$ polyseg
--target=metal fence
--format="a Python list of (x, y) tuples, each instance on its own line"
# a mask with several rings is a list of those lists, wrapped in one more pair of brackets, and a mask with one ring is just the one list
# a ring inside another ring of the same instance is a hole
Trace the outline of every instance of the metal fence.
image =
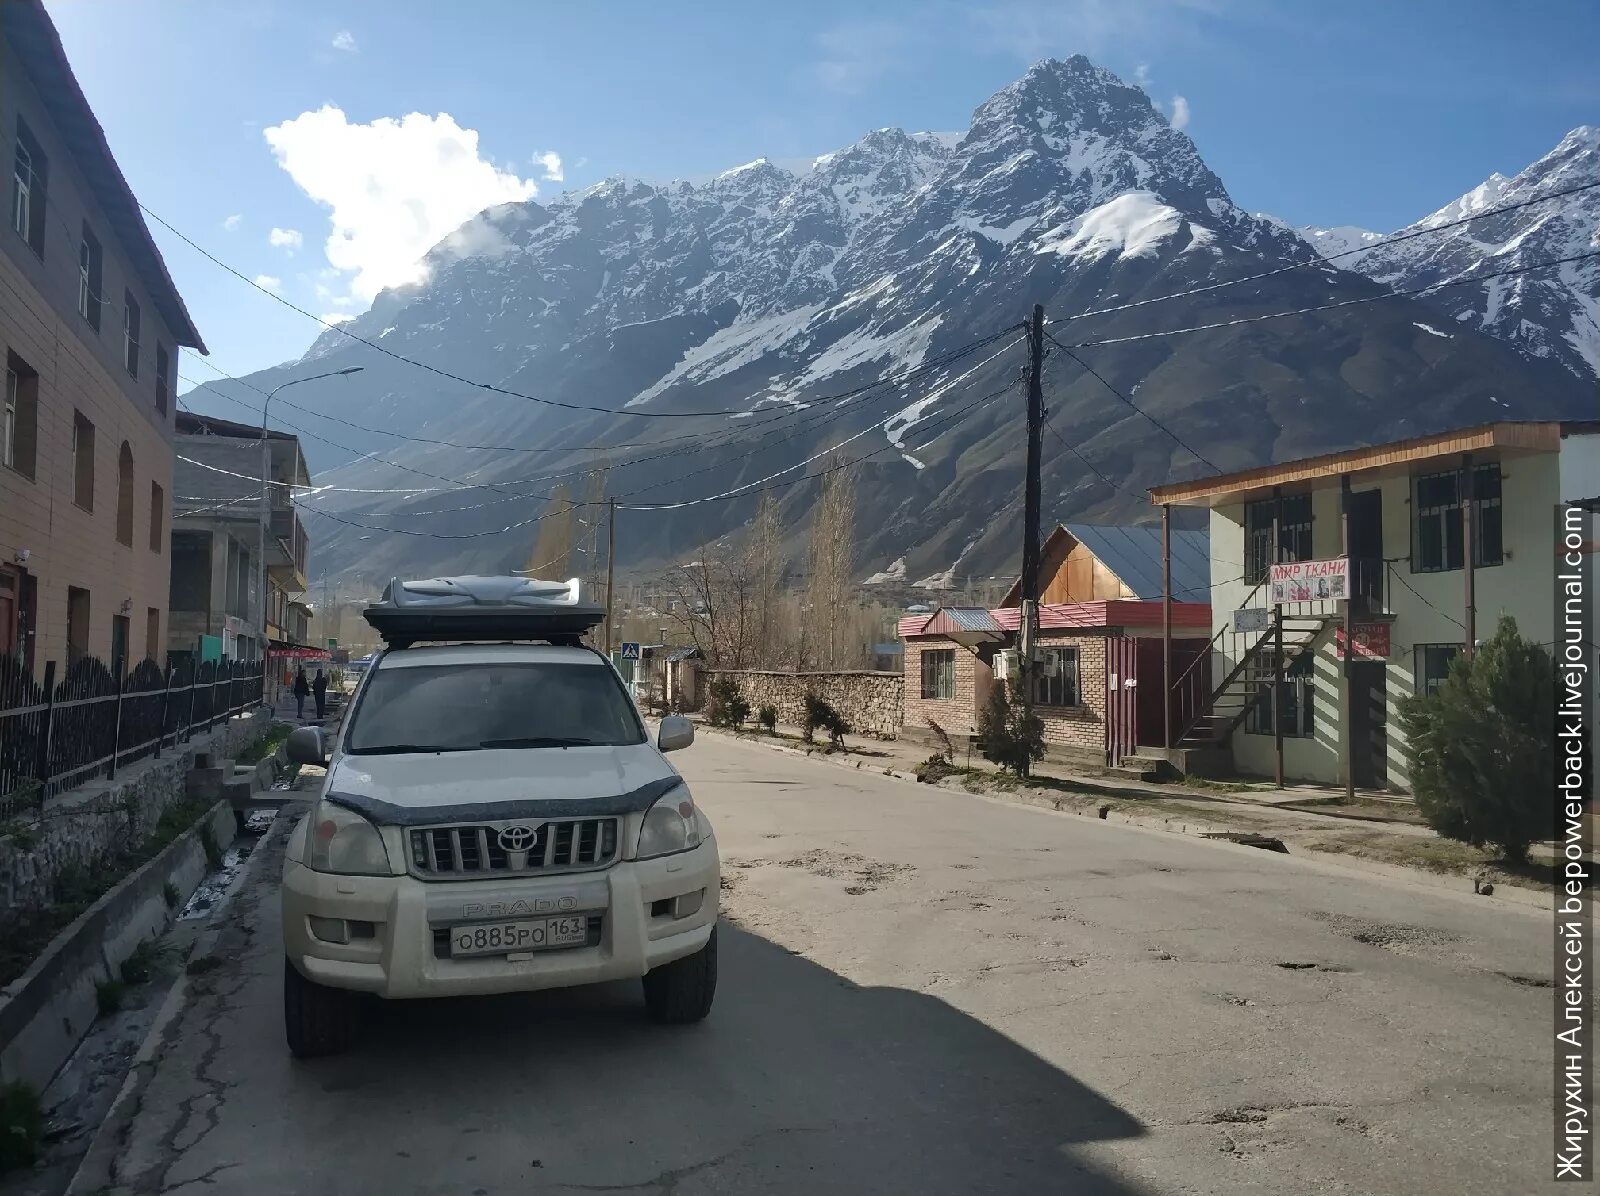
[(85, 656), (70, 666), (58, 682), (56, 661), (47, 662), (42, 678), (37, 681), (16, 657), (0, 657), (0, 821), (42, 806), (47, 798), (98, 777), (114, 778), (118, 769), (145, 757), (159, 757), (163, 749), (185, 741), (236, 714), (261, 704), (264, 672), (260, 662), (207, 662), (164, 669), (145, 659), (120, 678), (97, 659)]

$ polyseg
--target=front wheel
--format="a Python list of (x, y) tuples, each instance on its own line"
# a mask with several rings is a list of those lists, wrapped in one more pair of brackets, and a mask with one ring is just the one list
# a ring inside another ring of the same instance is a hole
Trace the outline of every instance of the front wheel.
[(653, 1021), (662, 1024), (687, 1024), (704, 1020), (712, 1007), (717, 981), (717, 930), (714, 926), (706, 944), (695, 953), (652, 970), (643, 977), (643, 986), (648, 1012)]
[(284, 964), (284, 1018), (287, 1042), (291, 1053), (298, 1059), (338, 1054), (348, 1049), (354, 1041), (359, 1023), (358, 994), (321, 985), (309, 980), (286, 958)]

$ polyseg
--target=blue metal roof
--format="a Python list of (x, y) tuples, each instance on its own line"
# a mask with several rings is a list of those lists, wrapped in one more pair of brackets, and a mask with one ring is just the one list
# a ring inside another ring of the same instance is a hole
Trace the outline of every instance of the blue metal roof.
[[(1158, 600), (1163, 597), (1161, 535), (1160, 527), (1064, 524), (1066, 531), (1081, 543), (1141, 600)], [(1174, 529), (1171, 533), (1171, 578), (1174, 601), (1210, 602), (1209, 532)]]
[(1001, 630), (990, 611), (985, 608), (971, 608), (945, 607), (940, 611), (955, 624), (957, 628), (967, 631), (997, 632)]

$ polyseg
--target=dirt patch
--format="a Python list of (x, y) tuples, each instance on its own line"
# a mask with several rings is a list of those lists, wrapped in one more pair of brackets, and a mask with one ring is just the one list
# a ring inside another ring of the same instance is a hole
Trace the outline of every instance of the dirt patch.
[(793, 857), (779, 861), (780, 866), (803, 869), (819, 877), (851, 879), (845, 891), (854, 896), (869, 893), (884, 885), (915, 871), (912, 865), (878, 861), (853, 853), (814, 849)]
[(1448, 945), (1458, 941), (1458, 936), (1445, 931), (1409, 925), (1372, 922), (1337, 914), (1317, 913), (1313, 915), (1336, 931), (1362, 944), (1377, 947), (1402, 955), (1438, 954)]
[(1312, 961), (1286, 961), (1276, 963), (1275, 966), (1281, 969), (1298, 971), (1311, 970), (1332, 973), (1352, 973), (1354, 969), (1343, 965), (1329, 964)]
[(1529, 976), (1501, 971), (1494, 973), (1519, 986), (1538, 989), (1549, 989), (1553, 987), (1553, 982), (1550, 978)]

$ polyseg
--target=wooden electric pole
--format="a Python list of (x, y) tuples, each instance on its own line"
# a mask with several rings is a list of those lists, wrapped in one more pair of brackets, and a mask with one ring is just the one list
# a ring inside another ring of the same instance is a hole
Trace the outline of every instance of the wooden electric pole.
[(615, 546), (616, 503), (614, 497), (608, 500), (608, 541), (605, 626), (605, 651), (609, 660), (613, 650), (614, 596), (614, 568)]
[[(1036, 664), (1035, 660), (1040, 589), (1041, 458), (1044, 415), (1042, 380), (1044, 329), (1044, 308), (1035, 304), (1028, 325), (1029, 361), (1026, 425), (1027, 429), (1024, 535), (1021, 580), (1021, 638), (1019, 666), (1025, 720), (1031, 719), (1035, 693)], [(1024, 775), (1030, 770), (1031, 762), (1024, 759), (1021, 764)]]

